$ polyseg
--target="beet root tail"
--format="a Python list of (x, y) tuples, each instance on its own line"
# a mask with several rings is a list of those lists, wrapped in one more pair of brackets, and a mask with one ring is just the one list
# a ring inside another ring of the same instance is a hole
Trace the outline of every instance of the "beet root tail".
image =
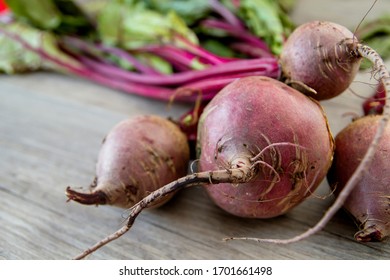
[(390, 236), (390, 232), (376, 224), (364, 227), (364, 228), (356, 233), (354, 237), (356, 241), (361, 242), (371, 242), (382, 241)]
[(97, 191), (89, 193), (84, 193), (76, 191), (72, 189), (68, 186), (66, 189), (66, 194), (68, 198), (68, 201), (72, 200), (82, 204), (89, 205), (97, 205), (106, 204), (107, 202), (107, 196), (101, 191)]

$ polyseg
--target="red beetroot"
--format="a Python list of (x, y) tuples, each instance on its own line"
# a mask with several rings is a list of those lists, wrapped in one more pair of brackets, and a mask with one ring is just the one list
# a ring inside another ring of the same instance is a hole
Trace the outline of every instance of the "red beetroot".
[[(360, 229), (355, 235), (356, 241), (381, 241), (390, 235), (390, 131), (390, 126), (387, 125), (371, 164), (366, 172), (364, 176), (354, 188), (344, 203), (344, 207), (356, 220)], [(368, 116), (357, 119), (341, 131), (336, 138), (336, 146), (334, 162), (328, 176), (329, 183), (336, 188), (336, 195), (342, 189), (354, 172), (371, 143), (377, 128), (381, 116)]]
[[(129, 208), (153, 191), (186, 174), (189, 158), (189, 149), (186, 136), (181, 131), (177, 125), (170, 121), (159, 116), (143, 115), (122, 121), (112, 128), (104, 140), (99, 155), (96, 168), (96, 177), (91, 187), (91, 193), (80, 193), (68, 187), (66, 193), (69, 199), (85, 204), (108, 204), (124, 208)], [(166, 198), (157, 202), (166, 202)]]
[[(328, 99), (337, 96), (347, 89), (358, 71), (361, 59), (360, 55), (356, 55), (356, 46), (358, 42), (357, 38), (345, 27), (335, 23), (320, 21), (313, 21), (302, 25), (295, 29), (289, 37), (284, 45), (280, 60), (283, 73), (289, 83), (293, 86), (318, 100)], [(316, 92), (310, 91), (306, 89), (302, 85), (310, 88)]]
[(236, 184), (226, 183), (215, 185), (211, 184), (207, 185), (206, 190), (216, 204), (228, 212), (241, 217), (266, 218), (281, 215), (298, 204), (313, 192), (324, 178), (330, 166), (333, 153), (333, 140), (323, 111), (319, 104), (290, 87), (276, 80), (264, 77), (248, 77), (235, 81), (226, 87), (207, 105), (200, 119), (199, 128), (198, 148), (200, 153), (199, 164), (200, 171), (223, 169), (247, 166), (255, 169), (255, 178), (243, 184)]

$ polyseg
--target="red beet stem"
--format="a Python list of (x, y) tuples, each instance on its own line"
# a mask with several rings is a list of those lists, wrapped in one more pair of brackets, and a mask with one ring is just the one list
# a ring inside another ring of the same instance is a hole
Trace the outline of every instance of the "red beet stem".
[[(200, 92), (204, 100), (210, 100), (217, 92), (234, 79), (240, 77), (254, 75), (260, 75), (278, 78), (280, 74), (280, 68), (277, 59), (273, 57), (268, 58), (248, 59), (236, 60), (217, 65), (201, 70), (194, 70), (176, 73), (168, 75), (150, 75), (126, 71), (118, 67), (80, 55), (74, 54), (68, 58), (72, 59), (76, 58), (80, 64), (71, 64), (48, 53), (44, 49), (35, 47), (16, 34), (0, 29), (0, 32), (23, 45), (24, 48), (39, 55), (44, 59), (54, 64), (61, 70), (89, 80), (94, 81), (100, 84), (129, 93), (166, 101), (170, 100), (174, 97), (177, 101), (194, 102)], [(174, 89), (164, 86), (170, 86), (191, 89), (187, 94), (178, 94)]]
[[(236, 74), (245, 72), (248, 73), (252, 71), (256, 71), (269, 69), (270, 72), (274, 73), (276, 68), (280, 69), (276, 58), (264, 58), (240, 60), (228, 62), (201, 70), (193, 70), (182, 72), (165, 75), (144, 75), (139, 73), (131, 72), (122, 69), (111, 65), (103, 64), (86, 57), (80, 57), (83, 63), (87, 65), (94, 70), (102, 74), (120, 78), (130, 82), (147, 84), (151, 85), (168, 86), (177, 86), (207, 78), (214, 77), (218, 77), (230, 74)], [(265, 70), (264, 72), (265, 76), (267, 74)]]
[(214, 28), (226, 31), (226, 32), (235, 37), (241, 40), (251, 44), (252, 46), (263, 49), (270, 57), (271, 53), (267, 44), (255, 36), (248, 32), (232, 28), (232, 26), (222, 21), (212, 19), (208, 19), (202, 21), (201, 25), (207, 28)]

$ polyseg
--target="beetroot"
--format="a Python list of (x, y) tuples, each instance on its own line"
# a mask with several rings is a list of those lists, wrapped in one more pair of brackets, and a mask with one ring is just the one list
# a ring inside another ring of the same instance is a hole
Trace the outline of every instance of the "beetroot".
[[(365, 174), (352, 191), (344, 203), (344, 207), (356, 220), (360, 229), (355, 235), (356, 241), (381, 241), (390, 235), (390, 131), (390, 126), (387, 125), (385, 131), (379, 144), (371, 164)], [(354, 121), (340, 132), (335, 139), (336, 143), (335, 158), (329, 173), (328, 178), (330, 185), (336, 188), (337, 195), (355, 171), (365, 153), (370, 145), (376, 131), (381, 115), (363, 117)]]
[(284, 76), (291, 85), (318, 100), (328, 99), (338, 95), (348, 88), (350, 84), (353, 80), (360, 66), (361, 56), (356, 54), (357, 38), (346, 28), (336, 23), (320, 21), (313, 21), (302, 25), (295, 29), (286, 42), (281, 53), (280, 62)]
[(223, 89), (206, 107), (200, 120), (199, 127), (198, 149), (200, 154), (199, 163), (200, 171), (234, 168), (240, 166), (246, 166), (256, 169), (254, 179), (239, 185), (225, 183), (217, 185), (210, 184), (205, 188), (215, 203), (228, 212), (241, 217), (268, 218), (283, 214), (298, 204), (306, 197), (310, 195), (324, 178), (330, 166), (333, 153), (333, 140), (323, 111), (319, 104), (290, 87), (278, 81), (264, 77), (248, 77), (235, 81)]
[[(177, 125), (170, 121), (159, 116), (143, 115), (122, 121), (113, 127), (103, 141), (96, 167), (96, 178), (92, 184), (90, 193), (81, 193), (68, 187), (66, 193), (69, 199), (85, 204), (108, 204), (124, 208), (129, 208), (153, 191), (186, 174), (189, 160), (189, 149), (186, 136), (181, 131)], [(168, 200), (164, 198), (159, 204)]]

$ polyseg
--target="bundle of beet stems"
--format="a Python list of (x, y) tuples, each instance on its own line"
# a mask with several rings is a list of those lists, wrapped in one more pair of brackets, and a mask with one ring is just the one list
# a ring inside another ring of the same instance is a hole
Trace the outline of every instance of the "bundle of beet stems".
[[(161, 38), (161, 42), (146, 43), (141, 46), (129, 49), (106, 44), (100, 40), (91, 40), (84, 36), (75, 36), (71, 33), (59, 34), (56, 38), (55, 46), (49, 46), (56, 48), (61, 54), (50, 52), (49, 48), (45, 46), (45, 37), (49, 36), (45, 30), (36, 30), (35, 41), (40, 40), (40, 44), (32, 43), (34, 39), (23, 36), (24, 32), (31, 32), (30, 27), (22, 25), (16, 20), (7, 18), (8, 22), (0, 27), (0, 34), (22, 45), (24, 49), (37, 54), (42, 58), (49, 68), (78, 76), (121, 91), (163, 101), (171, 101), (194, 102), (201, 95), (201, 101), (209, 101), (222, 88), (237, 78), (254, 75), (262, 75), (279, 79), (280, 73), (277, 60), (265, 42), (250, 33), (235, 15), (217, 1), (211, 0), (209, 6), (220, 18), (207, 19), (200, 23), (202, 27), (224, 32), (236, 40), (235, 46), (245, 58), (231, 57), (225, 57), (212, 53), (184, 36), (175, 30), (168, 31), (168, 38)], [(173, 73), (163, 73), (147, 61), (137, 58), (142, 55), (147, 57), (152, 55), (162, 60), (173, 68)], [(133, 69), (129, 70), (119, 64), (129, 64)], [(9, 1), (12, 8), (11, 2), (25, 2), (23, 1)]]
[[(13, 43), (11, 51), (4, 47), (5, 55), (10, 61), (9, 66), (2, 70), (9, 73), (47, 69), (74, 75), (126, 93), (168, 102), (184, 102), (197, 105), (177, 120), (190, 139), (194, 141), (197, 121), (194, 116), (199, 114), (203, 105), (209, 101), (226, 85), (239, 78), (258, 75), (278, 79), (281, 75), (277, 57), (266, 42), (253, 34), (235, 14), (218, 1), (213, 0), (205, 1), (208, 11), (212, 16), (204, 18), (199, 22), (197, 28), (221, 34), (232, 42), (229, 50), (235, 55), (225, 56), (212, 52), (203, 47), (193, 38), (195, 34), (175, 19), (174, 24), (179, 23), (179, 27), (171, 26), (154, 40), (148, 38), (143, 42), (127, 48), (128, 41), (121, 42), (119, 37), (127, 35), (118, 34), (117, 43), (106, 43), (112, 39), (110, 33), (106, 34), (102, 30), (113, 23), (104, 21), (104, 17), (111, 16), (110, 9), (126, 10), (125, 4), (115, 3), (107, 4), (107, 12), (103, 9), (99, 18), (95, 21), (91, 20), (71, 1), (64, 1), (47, 0), (39, 7), (30, 7), (40, 12), (45, 13), (45, 5), (49, 6), (47, 13), (54, 10), (58, 11), (60, 25), (48, 29), (44, 13), (40, 23), (34, 14), (28, 14), (30, 2), (22, 0), (8, 2), (12, 11), (2, 16), (0, 34), (8, 39), (7, 44)], [(28, 61), (26, 50), (38, 56), (34, 62)], [(141, 9), (138, 13), (144, 14), (147, 22), (150, 11)], [(114, 11), (111, 18), (128, 16)], [(162, 20), (160, 14), (154, 13), (150, 19)], [(125, 29), (124, 23), (118, 20), (118, 30)], [(143, 3), (134, 3), (134, 10), (138, 9)], [(167, 73), (165, 68), (172, 68)]]

